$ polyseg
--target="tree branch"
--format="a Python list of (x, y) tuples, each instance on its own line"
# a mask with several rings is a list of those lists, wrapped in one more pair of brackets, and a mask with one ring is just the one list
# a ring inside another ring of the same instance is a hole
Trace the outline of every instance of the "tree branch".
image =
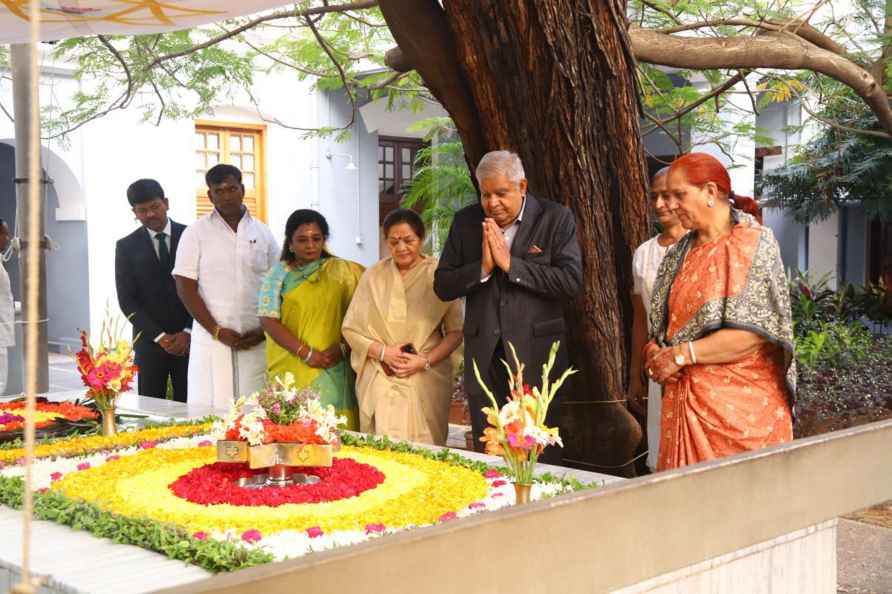
[(444, 10), (438, 0), (379, 0), (379, 7), (399, 47), (399, 52), (388, 50), (388, 59), (399, 55), (405, 70), (416, 69), (430, 91), (450, 114), (462, 139), (468, 163), (475, 163), (489, 148), (483, 135), (477, 111), (472, 94), (464, 73), (455, 58), (457, 50)]
[(348, 82), (346, 74), (342, 66), (334, 54), (328, 43), (319, 32), (312, 18), (305, 16), (305, 21), (316, 39), (337, 70), (340, 78), (351, 104), (351, 115), (349, 123), (339, 129), (346, 129), (353, 125), (357, 109), (355, 96), (351, 87)]
[[(744, 80), (747, 73), (740, 72), (729, 79), (719, 86), (714, 88), (708, 93), (676, 112), (670, 117), (660, 120), (660, 124), (666, 124), (674, 120), (679, 119), (706, 102), (715, 97), (719, 96), (727, 91), (743, 80)], [(643, 136), (654, 132), (654, 127), (643, 132)]]
[(883, 89), (871, 74), (853, 62), (835, 53), (819, 47), (794, 34), (769, 32), (761, 36), (709, 38), (678, 37), (634, 27), (629, 30), (636, 58), (644, 62), (681, 68), (698, 69), (746, 69), (769, 68), (784, 70), (809, 70), (826, 75), (852, 88), (869, 106), (885, 130), (892, 135), (892, 109)]
[(182, 57), (212, 46), (246, 31), (262, 23), (288, 18), (304, 18), (316, 15), (367, 9), (372, 8), (378, 5), (377, 0), (365, 0), (347, 4), (329, 5), (299, 10), (292, 10), (273, 13), (261, 16), (251, 20), (225, 33), (186, 49), (157, 57), (154, 61), (147, 65), (146, 69), (150, 69), (164, 61)]
[(885, 133), (880, 131), (850, 127), (828, 118), (823, 117), (811, 109), (808, 105), (807, 101), (798, 92), (794, 91), (803, 109), (813, 118), (826, 125), (841, 131), (866, 136), (888, 140), (892, 140), (892, 134)]
[(682, 32), (722, 26), (734, 26), (760, 29), (765, 31), (780, 32), (788, 32), (803, 38), (816, 46), (839, 55), (849, 57), (848, 53), (845, 47), (835, 41), (830, 37), (819, 31), (809, 24), (801, 20), (780, 21), (770, 20), (763, 20), (759, 21), (747, 18), (722, 19), (708, 20), (661, 29), (654, 30), (660, 33), (671, 34)]

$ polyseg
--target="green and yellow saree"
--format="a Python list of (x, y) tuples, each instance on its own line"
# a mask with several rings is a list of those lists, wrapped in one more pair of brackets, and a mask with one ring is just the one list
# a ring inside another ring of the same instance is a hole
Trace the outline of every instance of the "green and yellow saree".
[[(341, 343), (341, 328), (344, 317), (363, 270), (359, 264), (334, 257), (326, 257), (301, 267), (295, 267), (285, 262), (278, 262), (269, 272), (264, 280), (259, 296), (258, 316), (276, 318), (298, 339), (318, 351), (324, 351)], [(348, 418), (348, 429), (358, 430), (357, 402), (354, 389), (355, 377), (348, 359), (329, 369), (312, 368), (267, 335), (266, 345), (267, 373), (269, 381), (288, 372), (293, 374), (299, 387), (310, 387), (320, 392), (323, 404), (333, 404), (338, 412)]]

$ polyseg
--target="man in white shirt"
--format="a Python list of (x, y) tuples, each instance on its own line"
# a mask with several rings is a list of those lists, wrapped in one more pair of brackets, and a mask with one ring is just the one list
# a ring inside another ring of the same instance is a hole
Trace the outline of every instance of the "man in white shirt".
[(186, 403), (188, 358), (192, 318), (177, 296), (175, 283), (171, 273), (179, 242), (185, 226), (171, 220), (167, 215), (169, 203), (160, 184), (154, 179), (139, 179), (127, 188), (128, 201), (141, 227), (117, 242), (115, 254), (115, 270), (117, 294), (120, 307), (133, 326), (135, 361), (138, 367), (138, 391), (140, 395), (165, 398), (170, 380), (174, 399)]
[(279, 248), (269, 228), (249, 214), (243, 203), (245, 193), (240, 170), (231, 165), (218, 164), (206, 172), (208, 196), (215, 209), (186, 229), (181, 238), (174, 271), (179, 296), (197, 323), (193, 328), (189, 375), (189, 401), (225, 411), (236, 397), (257, 391), (263, 386), (266, 366), (263, 333), (257, 313), (258, 292), (264, 276), (279, 257)]
[[(4, 266), (0, 265), (0, 395), (5, 394), (8, 375), (8, 348), (14, 346), (14, 304), (10, 281)], [(4, 220), (0, 219), (0, 253), (5, 252), (10, 242), (10, 232)]]

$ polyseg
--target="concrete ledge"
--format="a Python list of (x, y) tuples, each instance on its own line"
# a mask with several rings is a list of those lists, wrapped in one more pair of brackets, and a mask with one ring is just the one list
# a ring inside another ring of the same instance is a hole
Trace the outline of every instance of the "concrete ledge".
[(629, 586), (795, 532), (892, 498), (892, 456), (887, 455), (892, 438), (892, 421), (884, 421), (678, 470), (612, 484), (594, 491), (583, 492), (391, 536), (352, 547), (245, 570), (161, 592), (267, 593), (361, 591), (400, 594), (487, 592), (537, 593), (608, 592)]

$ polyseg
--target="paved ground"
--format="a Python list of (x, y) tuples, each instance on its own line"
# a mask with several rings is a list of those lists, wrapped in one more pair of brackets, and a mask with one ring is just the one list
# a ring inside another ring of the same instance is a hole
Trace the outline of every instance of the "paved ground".
[(837, 552), (838, 560), (838, 590), (840, 594), (892, 594), (892, 529), (840, 518), (839, 523)]
[(67, 354), (49, 353), (49, 375), (50, 391), (66, 391), (79, 389), (83, 388), (83, 384), (77, 371), (73, 356)]

